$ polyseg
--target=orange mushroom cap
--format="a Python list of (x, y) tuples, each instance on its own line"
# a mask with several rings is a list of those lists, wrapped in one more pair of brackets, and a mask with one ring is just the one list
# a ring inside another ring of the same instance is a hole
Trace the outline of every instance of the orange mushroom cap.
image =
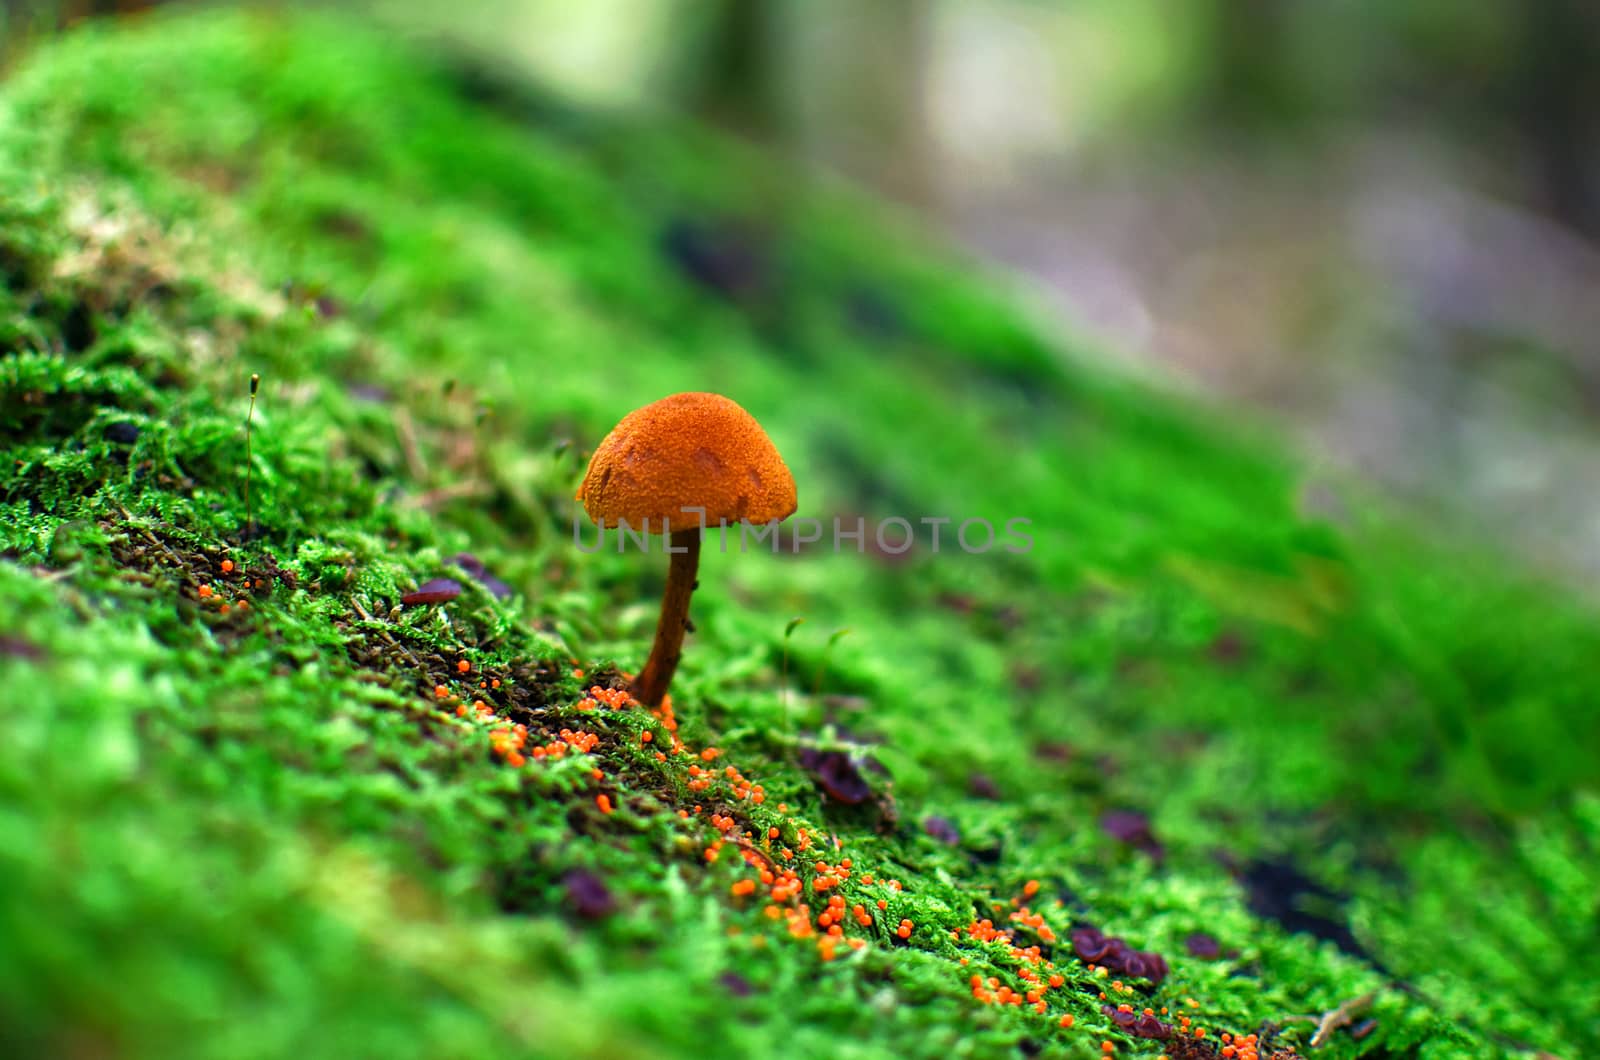
[(789, 517), (797, 508), (796, 488), (791, 472), (759, 423), (734, 401), (714, 393), (692, 392), (671, 395), (631, 412), (599, 443), (576, 495), (593, 521), (613, 525), (625, 520), (631, 528), (663, 532), (670, 526), (687, 528), (700, 524), (697, 509), (704, 509), (706, 526), (735, 522), (768, 523)]

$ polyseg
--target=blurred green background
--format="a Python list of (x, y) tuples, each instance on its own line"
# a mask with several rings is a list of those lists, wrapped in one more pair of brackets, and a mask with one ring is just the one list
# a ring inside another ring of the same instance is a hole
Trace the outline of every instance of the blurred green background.
[[(1253, 407), (1298, 432), (1311, 456), (1363, 471), (1421, 502), (1485, 525), (1555, 571), (1600, 574), (1600, 102), (1600, 7), (1585, 0), (1341, 0), (1063, 0), (474, 0), (446, 5), (407, 0), (368, 0), (340, 5), (515, 65), (586, 105), (693, 111), (817, 169), (841, 173), (888, 195), (1029, 280), (1040, 311), (1137, 369)], [(6, 0), (6, 47), (95, 13), (137, 13), (147, 2)]]
[[(1600, 128), (1600, 8), (1586, 0), (1343, 0), (1064, 0), (482, 0), (444, 5), (408, 0), (363, 0), (342, 5), (513, 63), (582, 102), (630, 110), (668, 108), (698, 113), (808, 165), (845, 174), (897, 199), (971, 246), (1029, 278), (1041, 309), (1134, 367), (1253, 406), (1300, 433), (1311, 456), (1359, 469), (1426, 503), (1483, 523), (1556, 571), (1600, 572)], [(5, 0), (5, 48), (95, 13), (137, 14), (149, 2)]]
[[(1041, 309), (1135, 367), (1254, 406), (1298, 431), (1312, 456), (1359, 469), (1421, 501), (1483, 524), (1555, 570), (1600, 573), (1600, 148), (1600, 8), (1583, 0), (1352, 0), (1333, 4), (1282, 0), (880, 0), (485, 0), (453, 5), (377, 0), (372, 14), (518, 64), (579, 101), (625, 109), (675, 108), (702, 114), (808, 165), (842, 173), (900, 200), (971, 246), (1029, 278)], [(12, 3), (12, 25), (37, 27), (119, 5)]]
[(1362, 470), (1428, 503), (1443, 502), (1557, 567), (1600, 573), (1600, 252), (1600, 6), (1581, 0), (1348, 0), (1334, 4), (1282, 0), (888, 0), (750, 0), (484, 4), (471, 24), (447, 25), (403, 0), (392, 11), (512, 54), (567, 90), (621, 107), (681, 106), (707, 115), (806, 163), (842, 172), (904, 202), (982, 253), (1031, 278), (1040, 306), (1117, 359), (1255, 407), (1296, 429), (1312, 455)]

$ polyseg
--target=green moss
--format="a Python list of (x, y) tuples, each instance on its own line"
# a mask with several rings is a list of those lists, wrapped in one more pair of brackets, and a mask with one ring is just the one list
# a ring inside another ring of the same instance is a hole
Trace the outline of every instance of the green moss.
[[(1218, 424), (1218, 414), (1113, 378), (1052, 343), (962, 264), (845, 192), (799, 185), (698, 129), (580, 114), (333, 19), (205, 13), (63, 40), (14, 75), (0, 107), (0, 680), (0, 1042), (23, 1054), (94, 1048), (132, 1055), (1014, 1055), (1020, 1046), (1089, 1057), (1110, 1031), (1090, 971), (1058, 947), (1067, 985), (1041, 1014), (974, 1003), (968, 977), (1015, 975), (1009, 950), (953, 937), (979, 915), (1002, 921), (1029, 878), (1055, 935), (1085, 921), (1168, 957), (1173, 973), (1148, 1001), (1234, 1032), (1280, 1024), (1281, 1045), (1305, 1047), (1314, 1016), (1376, 989), (1370, 1036), (1336, 1035), (1324, 1056), (1489, 1056), (1531, 1046), (1577, 1056), (1596, 1047), (1596, 764), (1600, 624), (1558, 588), (1518, 581), (1469, 541), (1399, 526), (1350, 489), (1337, 516), (1309, 514), (1305, 496), (1326, 493), (1269, 439)], [(642, 711), (584, 710), (583, 688), (608, 666), (637, 667), (647, 649), (663, 557), (580, 552), (571, 541), (579, 458), (623, 412), (670, 391), (727, 391), (762, 418), (798, 476), (804, 514), (1032, 518), (1031, 553), (924, 551), (901, 563), (865, 555), (708, 553), (676, 702), (689, 746), (713, 745), (767, 792), (763, 804), (690, 788), (686, 765)], [(728, 889), (751, 872), (730, 855), (704, 860), (714, 808), (756, 833), (812, 828), (827, 859), (853, 858), (850, 901), (887, 902), (864, 950), (826, 962)], [(490, 754), (488, 732), (448, 708), (478, 696), (539, 732), (581, 727), (601, 736), (594, 755), (512, 771)], [(866, 807), (832, 805), (798, 758), (801, 747), (850, 748), (888, 767)], [(1159, 863), (1102, 832), (1101, 813), (1144, 809), (1166, 851)], [(593, 921), (575, 915), (564, 879), (577, 869), (607, 880), (616, 911)], [(400, 595), (441, 574), (468, 583), (448, 606), (396, 610)], [(502, 601), (452, 566), (468, 550), (517, 591)], [(1263, 865), (1290, 866), (1326, 893), (1265, 888)], [(250, 374), (263, 376), (247, 464), (243, 425)], [(1189, 957), (1183, 939), (1204, 930), (1220, 941), (1220, 960)], [(924, 834), (931, 815), (960, 832), (955, 846)]]

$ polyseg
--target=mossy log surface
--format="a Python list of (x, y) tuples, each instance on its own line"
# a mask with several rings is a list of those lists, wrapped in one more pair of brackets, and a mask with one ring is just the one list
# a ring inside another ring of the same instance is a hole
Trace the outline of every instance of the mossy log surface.
[[(0, 1046), (4, 1056), (968, 1056), (1211, 1056), (1230, 1035), (1259, 1034), (1261, 1057), (1600, 1055), (1600, 797), (1600, 621), (1569, 590), (1523, 577), (1493, 552), (1304, 468), (1277, 439), (1203, 405), (1121, 379), (1031, 321), (997, 280), (843, 188), (799, 185), (783, 168), (687, 124), (586, 113), (504, 75), (331, 18), (202, 12), (76, 32), (36, 54), (0, 88)], [(873, 540), (706, 548), (671, 716), (616, 695), (648, 653), (667, 557), (573, 540), (581, 458), (628, 409), (691, 388), (726, 391), (760, 418), (797, 475), (803, 516), (954, 519), (901, 555)], [(963, 551), (956, 531), (981, 518), (1002, 534), (987, 552)], [(1318, 1020), (1348, 1004), (1351, 1019), (1313, 1050)], [(837, 944), (819, 922), (835, 893), (847, 903)], [(250, 374), (263, 377), (246, 460)], [(798, 892), (770, 895), (773, 871), (796, 873)], [(439, 578), (436, 603), (401, 601)]]

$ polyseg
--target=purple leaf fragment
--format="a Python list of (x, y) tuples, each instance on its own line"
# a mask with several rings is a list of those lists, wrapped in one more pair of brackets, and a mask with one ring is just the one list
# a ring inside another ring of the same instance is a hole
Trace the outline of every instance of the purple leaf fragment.
[(460, 583), (451, 579), (439, 578), (427, 581), (411, 593), (402, 596), (401, 603), (405, 606), (425, 605), (446, 602), (459, 596), (463, 590)]

